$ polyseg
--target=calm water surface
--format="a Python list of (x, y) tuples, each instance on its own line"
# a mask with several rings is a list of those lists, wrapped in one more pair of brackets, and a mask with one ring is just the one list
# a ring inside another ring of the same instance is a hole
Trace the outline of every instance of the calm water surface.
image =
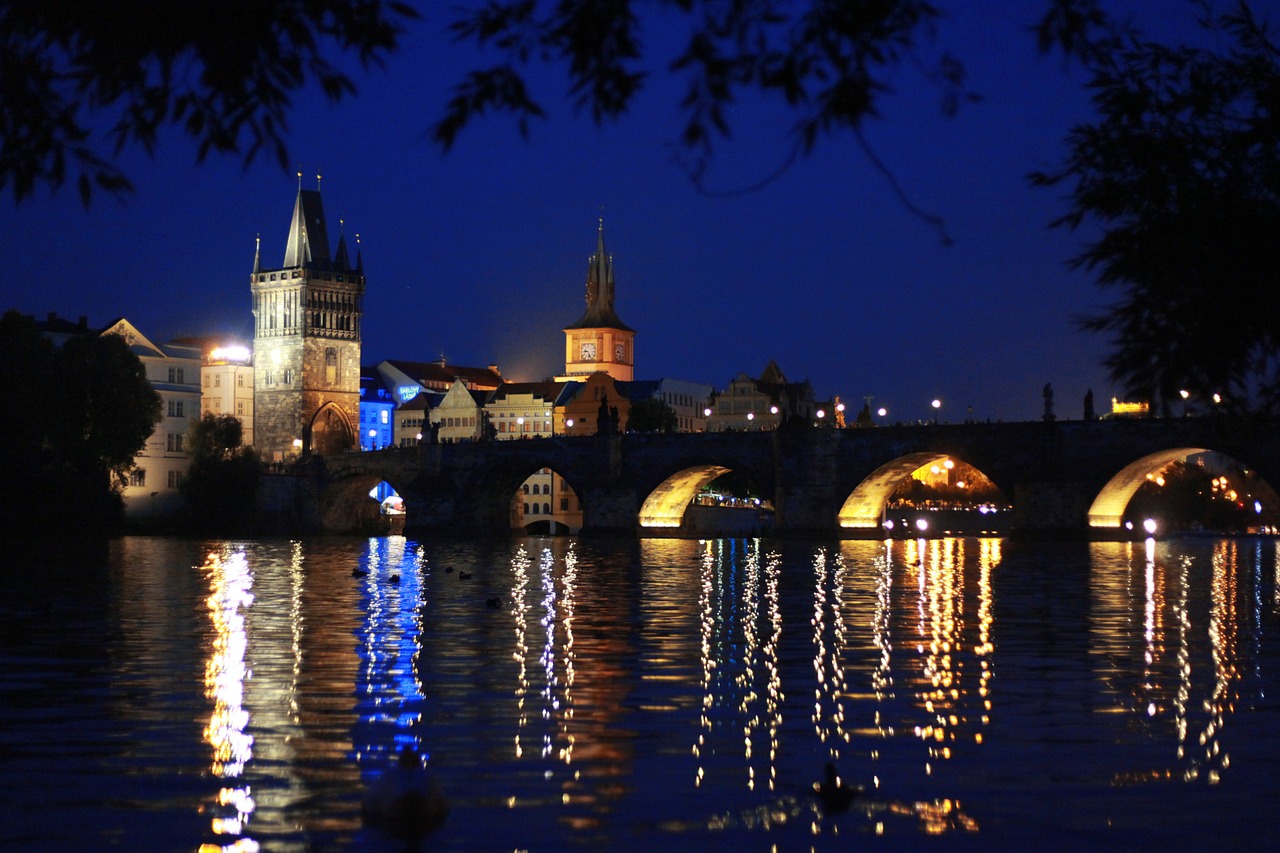
[[(519, 539), (489, 544), (387, 538), (215, 542), (131, 537), (114, 545), (109, 568), (66, 570), (12, 565), (0, 608), (0, 846), (25, 850), (395, 850), (396, 841), (361, 825), (360, 800), (405, 743), (421, 747), (450, 801), (453, 812), (425, 846), (432, 850), (711, 849), (758, 850), (967, 848), (1232, 849), (1273, 839), (1274, 782), (1280, 769), (1278, 557), (1273, 541), (1212, 540), (1074, 545), (982, 539), (852, 542)], [(824, 815), (809, 792), (829, 759), (866, 792), (845, 815)]]

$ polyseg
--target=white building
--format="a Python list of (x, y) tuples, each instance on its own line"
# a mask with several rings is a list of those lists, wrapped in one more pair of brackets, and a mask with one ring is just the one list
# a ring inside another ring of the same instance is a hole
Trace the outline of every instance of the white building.
[(253, 445), (253, 432), (254, 372), (252, 351), (246, 345), (230, 344), (212, 347), (204, 354), (201, 372), (202, 391), (201, 414), (210, 413), (216, 415), (231, 414), (238, 418), (242, 425), (242, 443), (246, 446)]
[(123, 492), (126, 515), (134, 519), (176, 512), (182, 501), (179, 488), (191, 461), (186, 448), (186, 436), (192, 420), (200, 417), (202, 355), (199, 347), (182, 344), (157, 345), (148, 339), (123, 317), (110, 325), (101, 333), (121, 335), (142, 362), (148, 379), (161, 398), (161, 419), (137, 456)]

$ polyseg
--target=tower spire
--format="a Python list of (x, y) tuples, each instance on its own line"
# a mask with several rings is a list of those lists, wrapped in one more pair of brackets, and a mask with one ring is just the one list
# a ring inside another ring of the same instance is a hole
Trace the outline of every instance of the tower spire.
[(253, 266), (253, 273), (257, 273), (260, 272), (260, 242), (261, 244), (260, 234), (255, 235), (255, 254)]

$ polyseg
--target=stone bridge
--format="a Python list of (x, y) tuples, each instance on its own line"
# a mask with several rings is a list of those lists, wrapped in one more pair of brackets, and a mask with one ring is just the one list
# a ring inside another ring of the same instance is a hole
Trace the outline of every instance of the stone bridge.
[(319, 457), (312, 460), (320, 522), (326, 529), (343, 530), (357, 514), (351, 507), (379, 481), (388, 481), (405, 499), (409, 531), (501, 535), (513, 529), (512, 497), (529, 475), (546, 466), (565, 479), (583, 502), (583, 532), (619, 532), (679, 536), (687, 506), (700, 487), (729, 470), (743, 473), (775, 506), (775, 533), (878, 537), (885, 504), (892, 491), (917, 468), (948, 457), (968, 463), (990, 478), (1013, 506), (1013, 532), (1067, 533), (1098, 537), (1119, 536), (1124, 508), (1146, 476), (1193, 452), (1221, 451), (1260, 474), (1270, 484), (1280, 483), (1280, 444), (1272, 427), (1218, 417), (906, 426), (859, 429), (781, 429), (777, 431), (586, 436), (436, 445)]

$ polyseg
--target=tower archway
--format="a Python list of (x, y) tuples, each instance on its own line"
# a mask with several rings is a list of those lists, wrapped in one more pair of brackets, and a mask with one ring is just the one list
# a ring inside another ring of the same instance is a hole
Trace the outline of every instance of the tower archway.
[(307, 428), (307, 433), (304, 437), (309, 453), (325, 455), (344, 452), (356, 447), (356, 434), (345, 410), (336, 404), (331, 402), (325, 404), (316, 412)]

